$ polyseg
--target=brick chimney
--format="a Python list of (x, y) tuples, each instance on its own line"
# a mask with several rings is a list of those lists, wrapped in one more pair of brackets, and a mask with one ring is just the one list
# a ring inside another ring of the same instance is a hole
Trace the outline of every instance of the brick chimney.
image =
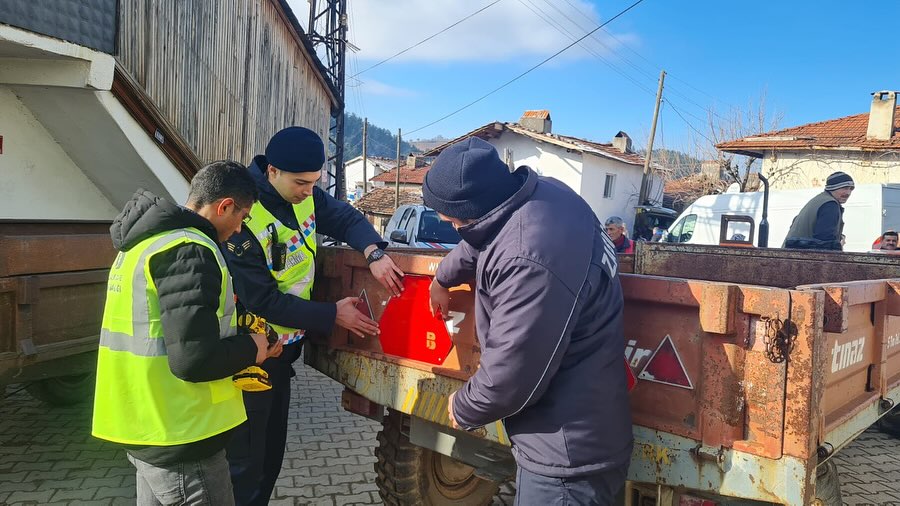
[(873, 97), (869, 116), (867, 132), (866, 136), (868, 140), (877, 140), (886, 141), (891, 139), (893, 132), (893, 128), (896, 103), (896, 92), (892, 91), (881, 91), (872, 93)]
[(552, 129), (552, 122), (549, 110), (526, 110), (518, 123), (524, 128), (535, 132), (547, 134), (551, 133)]
[(617, 149), (623, 153), (632, 153), (632, 141), (630, 137), (623, 131), (619, 131), (615, 136), (612, 141), (613, 147)]
[(415, 154), (410, 153), (407, 157), (406, 162), (406, 168), (417, 168), (424, 167), (425, 163), (425, 159)]

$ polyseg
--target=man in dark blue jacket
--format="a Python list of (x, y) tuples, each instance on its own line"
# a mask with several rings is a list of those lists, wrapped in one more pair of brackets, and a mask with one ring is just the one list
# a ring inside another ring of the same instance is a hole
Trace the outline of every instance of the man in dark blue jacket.
[(463, 240), (440, 264), (431, 287), (432, 311), (447, 315), (450, 288), (473, 280), (476, 287), (476, 327), (482, 354), (478, 370), (461, 389), (449, 398), (450, 421), (467, 431), (503, 419), (518, 466), (516, 504), (610, 504), (624, 484), (632, 448), (632, 430), (624, 366), (623, 297), (619, 281), (614, 246), (588, 204), (573, 191), (555, 179), (540, 177), (526, 166), (511, 173), (491, 145), (477, 138), (470, 138), (446, 148), (432, 165), (423, 185), (424, 202), (456, 227)]
[(356, 309), (357, 298), (349, 297), (334, 303), (309, 301), (315, 274), (316, 234), (323, 234), (345, 242), (365, 255), (373, 275), (392, 293), (399, 295), (403, 273), (383, 251), (386, 244), (360, 213), (346, 203), (338, 201), (316, 186), (325, 160), (324, 144), (316, 133), (301, 127), (290, 127), (277, 132), (267, 145), (265, 155), (256, 156), (249, 167), (260, 195), (241, 231), (230, 238), (223, 250), (234, 280), (234, 289), (240, 303), (249, 311), (266, 319), (284, 345), (282, 356), (264, 361), (262, 366), (267, 372), (273, 388), (267, 391), (243, 393), (248, 421), (237, 429), (228, 450), (228, 454), (237, 505), (267, 504), (282, 466), (286, 436), (290, 396), (290, 378), (295, 375), (291, 364), (300, 357), (303, 337), (307, 330), (330, 334), (335, 324), (361, 336), (378, 334), (377, 323)]

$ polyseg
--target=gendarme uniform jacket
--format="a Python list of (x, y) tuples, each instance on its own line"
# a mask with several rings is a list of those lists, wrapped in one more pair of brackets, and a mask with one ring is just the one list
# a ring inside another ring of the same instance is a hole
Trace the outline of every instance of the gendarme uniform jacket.
[[(268, 322), (285, 328), (330, 333), (334, 325), (336, 313), (336, 304), (306, 300), (298, 295), (283, 292), (269, 267), (269, 260), (258, 237), (245, 225), (240, 233), (234, 234), (222, 249), (233, 278), (235, 291), (241, 304), (248, 310), (265, 318)], [(256, 181), (260, 194), (259, 205), (287, 228), (298, 231), (309, 241), (314, 242), (316, 233), (332, 237), (347, 243), (356, 250), (361, 251), (371, 244), (377, 244), (383, 248), (387, 245), (360, 212), (348, 204), (335, 199), (316, 186), (313, 191), (313, 214), (303, 221), (298, 219), (295, 206), (284, 200), (270, 184), (265, 174), (268, 163), (263, 155), (255, 157), (248, 169)], [(299, 357), (300, 347), (288, 345), (278, 360), (293, 362)], [(315, 232), (307, 235), (303, 232), (310, 229)]]

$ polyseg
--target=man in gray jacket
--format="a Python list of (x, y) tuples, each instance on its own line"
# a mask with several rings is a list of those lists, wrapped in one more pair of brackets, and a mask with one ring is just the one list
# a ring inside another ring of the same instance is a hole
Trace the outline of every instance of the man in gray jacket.
[(482, 353), (478, 371), (450, 398), (450, 421), (467, 431), (501, 419), (504, 423), (519, 468), (517, 478), (517, 504), (610, 504), (623, 486), (632, 448), (632, 430), (624, 367), (623, 300), (613, 243), (584, 199), (556, 179), (540, 177), (526, 166), (511, 173), (490, 144), (478, 138), (470, 138), (445, 148), (425, 177), (423, 188), (424, 203), (455, 225), (463, 240), (440, 264), (431, 287), (432, 311), (448, 315), (449, 288), (474, 281), (476, 296), (476, 327)]

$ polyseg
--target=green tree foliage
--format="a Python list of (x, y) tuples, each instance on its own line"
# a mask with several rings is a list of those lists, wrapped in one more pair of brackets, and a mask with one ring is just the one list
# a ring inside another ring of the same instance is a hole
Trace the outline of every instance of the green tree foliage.
[[(378, 127), (370, 122), (368, 126), (368, 137), (367, 154), (372, 157), (395, 158), (397, 139), (395, 134), (384, 128)], [(352, 113), (345, 113), (344, 160), (349, 160), (362, 154), (363, 119)], [(403, 140), (401, 144), (401, 157), (413, 152), (418, 152), (415, 148)]]

